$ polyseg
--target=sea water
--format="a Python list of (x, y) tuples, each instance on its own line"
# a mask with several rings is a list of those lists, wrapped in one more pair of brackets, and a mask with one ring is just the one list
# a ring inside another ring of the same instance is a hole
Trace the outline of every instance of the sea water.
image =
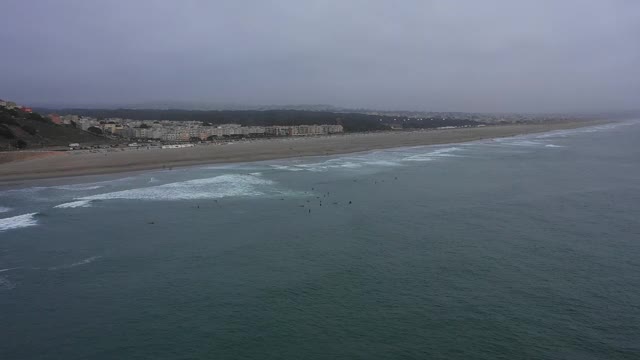
[(403, 148), (337, 156), (186, 168), (93, 178), (81, 178), (0, 192), (0, 359), (592, 359), (639, 359), (640, 355), (640, 121), (629, 121), (592, 127), (460, 144)]

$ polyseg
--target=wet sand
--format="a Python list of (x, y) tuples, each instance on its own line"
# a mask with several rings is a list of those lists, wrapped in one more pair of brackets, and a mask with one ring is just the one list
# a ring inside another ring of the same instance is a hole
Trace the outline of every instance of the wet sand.
[(0, 163), (0, 184), (19, 185), (22, 181), (86, 175), (93, 175), (215, 163), (233, 163), (319, 155), (330, 155), (398, 147), (458, 143), (490, 138), (506, 137), (524, 134), (596, 125), (602, 122), (577, 122), (553, 122), (538, 124), (505, 125), (470, 128), (350, 134), (320, 137), (271, 139), (235, 142), (223, 145), (198, 145), (190, 148), (174, 149), (129, 149), (121, 151), (101, 152), (75, 151), (65, 152), (59, 156), (38, 157), (4, 163)]

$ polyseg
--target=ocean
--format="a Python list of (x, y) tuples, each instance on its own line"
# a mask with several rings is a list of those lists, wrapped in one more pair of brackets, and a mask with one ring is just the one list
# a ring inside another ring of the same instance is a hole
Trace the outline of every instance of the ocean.
[(216, 165), (65, 180), (53, 184), (0, 191), (0, 359), (580, 359), (640, 359), (640, 120), (460, 144), (401, 148), (344, 155), (225, 165)]

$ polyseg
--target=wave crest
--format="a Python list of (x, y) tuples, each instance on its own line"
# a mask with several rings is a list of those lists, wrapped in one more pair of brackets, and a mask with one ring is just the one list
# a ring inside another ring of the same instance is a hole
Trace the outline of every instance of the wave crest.
[(113, 192), (89, 196), (78, 199), (83, 201), (100, 200), (125, 199), (130, 200), (182, 200), (211, 199), (236, 196), (254, 196), (263, 195), (268, 190), (267, 187), (275, 183), (255, 175), (244, 175), (228, 174), (210, 178), (198, 179), (142, 188), (132, 189)]
[(0, 219), (0, 231), (4, 231), (28, 227), (37, 225), (37, 220), (34, 216), (38, 213), (29, 213), (8, 218)]
[(71, 208), (86, 207), (90, 207), (91, 205), (91, 200), (77, 200), (79, 201), (75, 201), (61, 204), (54, 206), (54, 208)]

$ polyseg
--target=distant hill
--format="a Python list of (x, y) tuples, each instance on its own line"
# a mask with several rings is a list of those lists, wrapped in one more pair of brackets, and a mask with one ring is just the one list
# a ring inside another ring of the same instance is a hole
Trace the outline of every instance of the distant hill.
[(56, 146), (67, 146), (71, 143), (92, 144), (101, 144), (110, 141), (103, 137), (81, 130), (69, 125), (59, 125), (54, 123), (48, 118), (34, 112), (27, 112), (18, 108), (10, 109), (0, 105), (0, 150), (27, 149)]

